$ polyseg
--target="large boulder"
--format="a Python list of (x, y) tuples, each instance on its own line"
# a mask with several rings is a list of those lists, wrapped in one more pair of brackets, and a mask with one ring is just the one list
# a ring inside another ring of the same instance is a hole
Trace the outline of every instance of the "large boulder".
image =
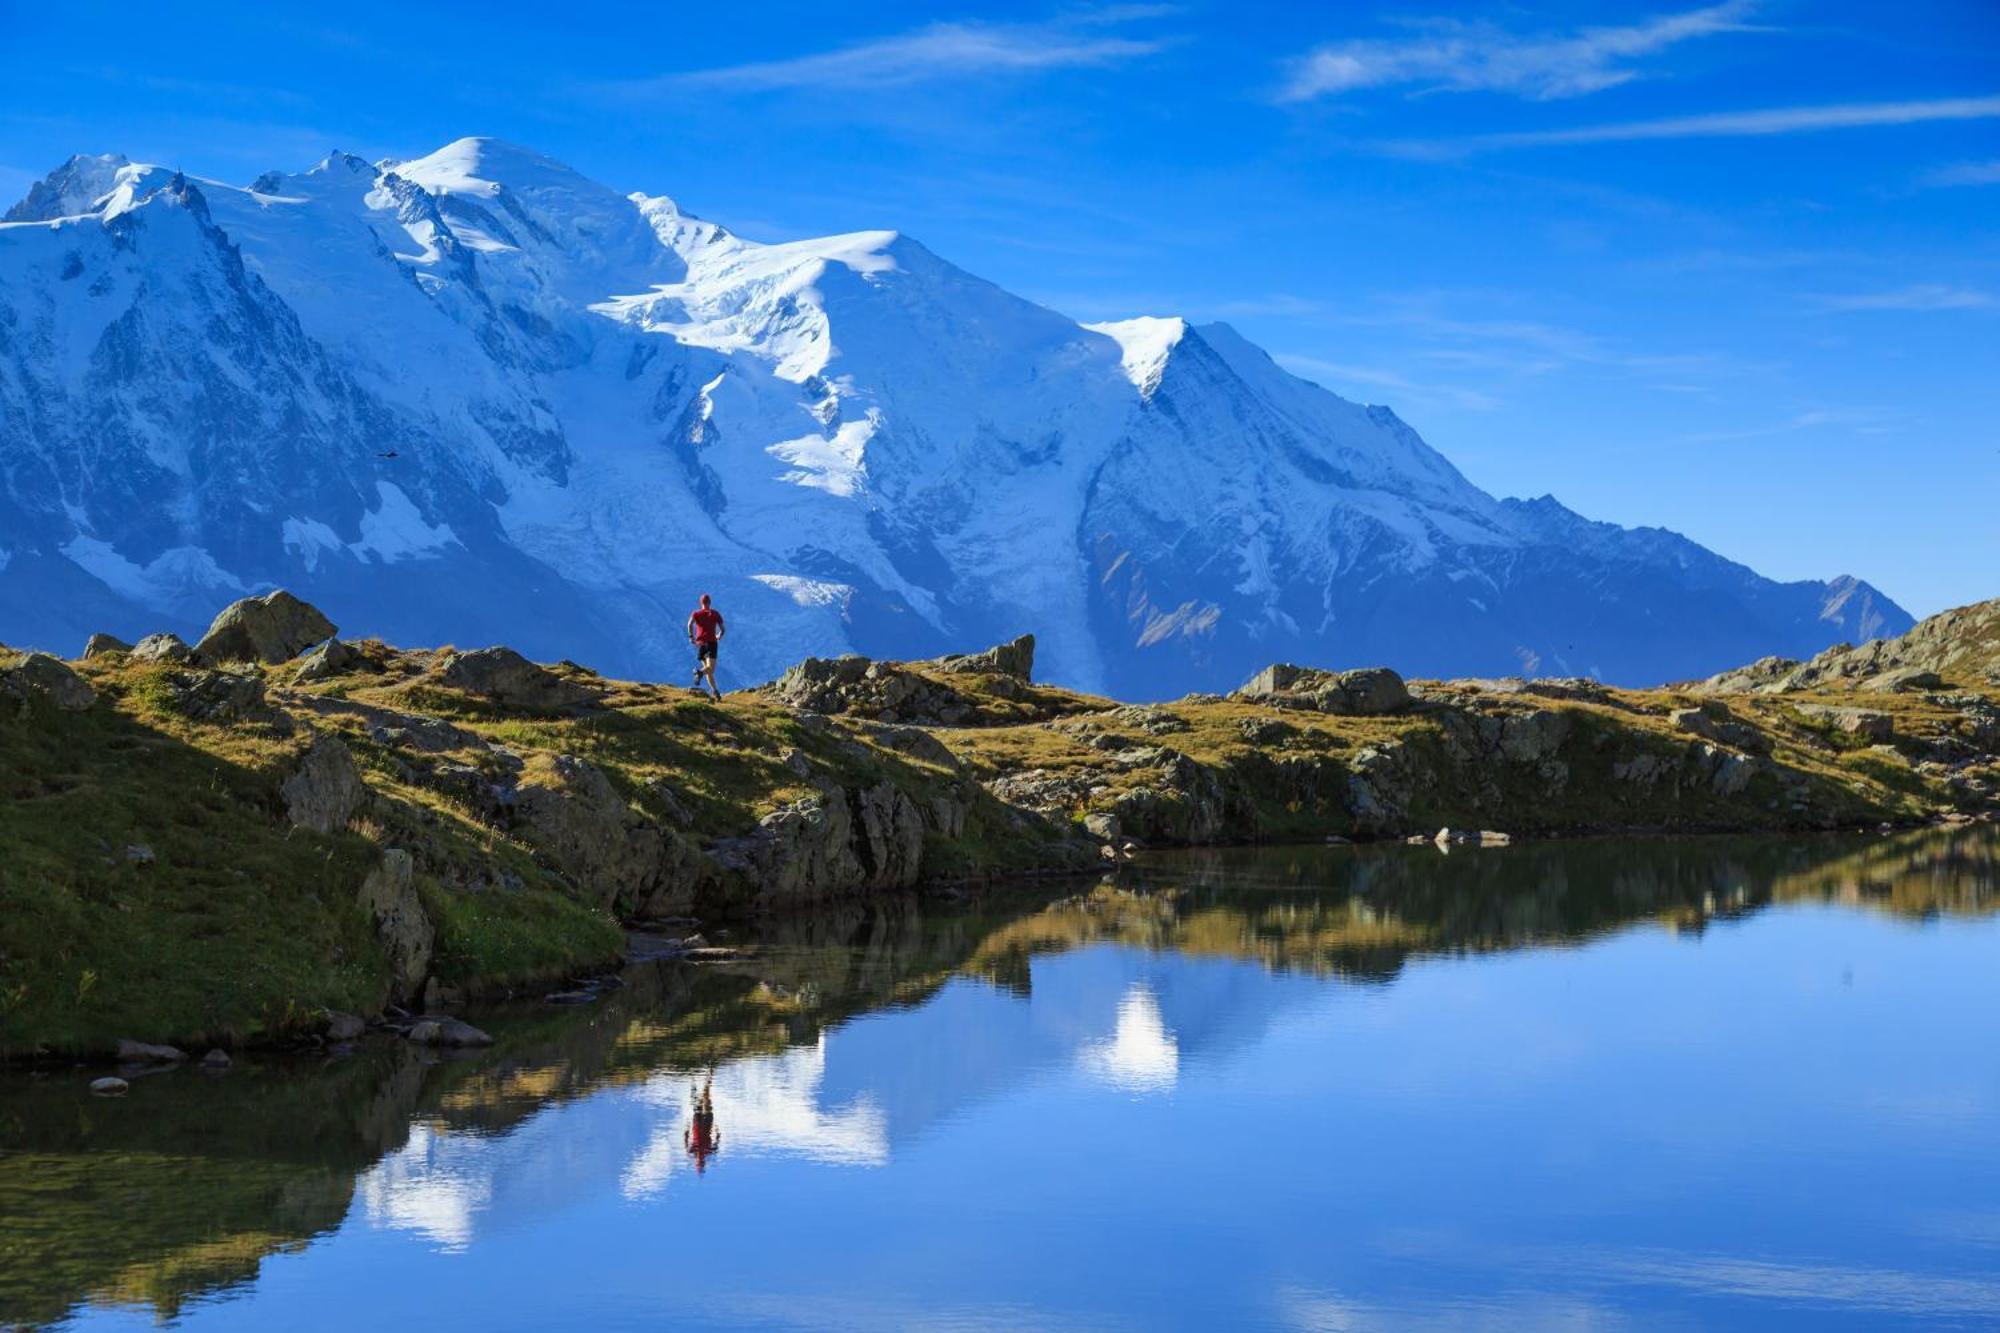
[(1004, 675), (1023, 682), (1031, 680), (1037, 642), (1032, 634), (1023, 634), (1015, 639), (976, 654), (952, 655), (939, 659), (938, 665), (945, 670)]
[(91, 635), (87, 641), (82, 654), (82, 659), (86, 661), (116, 653), (129, 653), (133, 650), (131, 645), (109, 634), (97, 633)]
[(95, 691), (67, 664), (47, 653), (30, 653), (17, 664), (0, 671), (0, 692), (24, 699), (43, 699), (63, 711), (79, 711), (90, 708), (96, 701)]
[(435, 942), (435, 930), (422, 905), (414, 880), (414, 861), (407, 850), (392, 848), (383, 851), (381, 863), (371, 871), (358, 891), (358, 900), (373, 922), (391, 968), (390, 1003), (408, 1004), (421, 994), (430, 969)]
[(1412, 699), (1401, 675), (1385, 667), (1365, 668), (1335, 672), (1281, 663), (1266, 667), (1233, 694), (1236, 699), (1339, 715), (1379, 715), (1398, 711), (1408, 706)]
[(280, 785), (290, 823), (326, 835), (345, 828), (367, 792), (348, 747), (335, 737), (322, 736), (308, 749), (298, 769)]
[(192, 656), (192, 649), (178, 636), (171, 633), (160, 633), (143, 637), (130, 652), (130, 659), (139, 662), (166, 662), (179, 664), (189, 662)]
[(333, 636), (337, 628), (316, 608), (280, 588), (262, 596), (239, 600), (221, 611), (194, 649), (195, 655), (206, 664), (250, 661), (278, 663), (290, 661), (308, 648)]
[(434, 670), (434, 678), (443, 685), (469, 693), (508, 708), (546, 712), (569, 711), (589, 706), (597, 698), (590, 689), (552, 673), (507, 647), (499, 646), (471, 651), (449, 653)]

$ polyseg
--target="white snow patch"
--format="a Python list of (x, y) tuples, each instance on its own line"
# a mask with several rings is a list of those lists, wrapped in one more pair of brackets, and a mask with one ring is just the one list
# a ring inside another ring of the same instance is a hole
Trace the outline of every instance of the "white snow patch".
[(79, 534), (61, 548), (65, 556), (119, 594), (146, 604), (158, 604), (191, 594), (203, 594), (221, 591), (243, 594), (249, 587), (220, 566), (206, 550), (192, 545), (167, 549), (143, 566), (122, 555), (109, 542)]
[(809, 608), (839, 606), (844, 612), (855, 592), (853, 586), (837, 582), (815, 580), (797, 576), (777, 574), (751, 574), (751, 580), (787, 596), (798, 606)]
[(782, 475), (781, 480), (824, 491), (837, 497), (848, 498), (860, 492), (865, 476), (864, 452), (866, 444), (878, 425), (880, 415), (872, 409), (865, 419), (842, 424), (830, 438), (812, 434), (768, 445), (765, 452), (791, 465), (793, 470)]
[(1188, 326), (1184, 319), (1177, 317), (1139, 317), (1127, 320), (1083, 324), (1082, 328), (1111, 337), (1121, 346), (1121, 366), (1127, 377), (1143, 395), (1149, 395), (1158, 387), (1171, 353), (1186, 334)]
[(398, 486), (385, 481), (377, 481), (377, 489), (381, 507), (364, 515), (360, 523), (361, 538), (348, 546), (358, 557), (374, 556), (384, 563), (433, 554), (449, 546), (462, 544), (449, 526), (427, 524), (416, 506)]
[(282, 540), (285, 547), (302, 561), (308, 571), (316, 571), (321, 551), (340, 551), (344, 544), (332, 528), (317, 520), (296, 518), (288, 518), (282, 525)]

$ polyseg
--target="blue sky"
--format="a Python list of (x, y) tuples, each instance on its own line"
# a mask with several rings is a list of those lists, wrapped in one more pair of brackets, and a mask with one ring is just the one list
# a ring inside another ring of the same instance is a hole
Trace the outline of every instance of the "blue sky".
[(277, 5), (27, 5), (0, 0), (0, 195), (10, 200), (73, 151), (116, 151), (231, 181), (314, 162), (334, 146), (372, 156), (414, 156), (462, 134), (492, 134), (539, 148), (620, 189), (645, 188), (761, 240), (887, 225), (967, 268), (1082, 319), (1172, 313), (1230, 321), (1294, 369), (1350, 397), (1390, 404), (1480, 484), (1500, 494), (1552, 494), (1593, 517), (1670, 526), (1779, 578), (1860, 573), (1921, 614), (2000, 592), (2000, 10), (1994, 0), (1736, 0), (1708, 5), (1207, 3), (963, 8), (892, 4), (342, 5), (335, 19)]

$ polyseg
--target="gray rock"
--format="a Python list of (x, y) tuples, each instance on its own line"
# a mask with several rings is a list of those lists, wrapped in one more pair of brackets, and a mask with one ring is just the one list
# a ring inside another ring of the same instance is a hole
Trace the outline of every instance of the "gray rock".
[(192, 651), (184, 641), (173, 633), (162, 633), (143, 637), (130, 652), (130, 660), (142, 662), (157, 662), (186, 663), (192, 659)]
[(585, 686), (562, 678), (502, 645), (483, 649), (447, 655), (435, 671), (435, 678), (441, 683), (510, 708), (544, 712), (563, 712), (588, 707), (597, 701), (596, 692)]
[(90, 660), (116, 653), (130, 654), (133, 646), (109, 634), (97, 633), (90, 636), (84, 648), (82, 655), (83, 660)]
[(120, 1039), (116, 1045), (116, 1056), (122, 1062), (180, 1062), (187, 1058), (185, 1052), (171, 1045), (150, 1043), (131, 1039)]
[(539, 853), (571, 881), (582, 900), (626, 918), (669, 916), (690, 906), (698, 891), (713, 879), (713, 868), (699, 850), (675, 831), (634, 809), (599, 767), (575, 756), (559, 755), (526, 771), (513, 794), (512, 819)]
[(325, 1035), (328, 1041), (336, 1043), (351, 1042), (361, 1037), (367, 1028), (363, 1019), (356, 1015), (337, 1011), (328, 1011)]
[(1120, 821), (1116, 815), (1102, 812), (1094, 812), (1084, 816), (1083, 826), (1091, 836), (1101, 841), (1112, 841), (1118, 838), (1121, 832)]
[(312, 606), (280, 588), (262, 596), (239, 600), (221, 611), (194, 649), (195, 656), (204, 663), (247, 662), (280, 663), (290, 661), (308, 648), (332, 637), (337, 632), (333, 623)]
[(796, 776), (802, 779), (810, 778), (814, 771), (810, 759), (798, 748), (790, 748), (780, 757), (780, 763)]
[(1023, 682), (1031, 681), (1037, 641), (1032, 634), (1024, 634), (1013, 640), (976, 654), (952, 655), (937, 660), (940, 667), (953, 671), (995, 674)]
[(492, 1045), (494, 1039), (484, 1031), (457, 1018), (424, 1018), (413, 1025), (405, 1035), (413, 1043), (457, 1048)]
[(898, 787), (886, 780), (870, 788), (851, 792), (825, 781), (817, 793), (767, 814), (753, 835), (719, 841), (710, 851), (719, 865), (744, 877), (762, 902), (771, 905), (819, 900), (867, 889), (911, 888), (921, 877), (924, 831), (941, 815), (934, 811), (930, 818)]
[(136, 865), (148, 865), (153, 864), (156, 858), (153, 849), (147, 844), (129, 844), (125, 849), (125, 858), (128, 863)]
[(1944, 682), (1937, 672), (1920, 668), (1901, 668), (1883, 672), (1868, 679), (1862, 685), (1862, 689), (1882, 693), (1910, 692), (1943, 688)]
[(199, 670), (171, 672), (166, 679), (170, 705), (176, 712), (193, 720), (216, 724), (253, 720), (273, 720), (277, 715), (267, 702), (265, 684), (261, 677), (252, 672), (220, 670)]
[(937, 766), (955, 769), (962, 767), (961, 761), (949, 747), (932, 732), (919, 727), (890, 724), (877, 724), (867, 728), (866, 735), (877, 745)]
[(403, 1004), (420, 995), (430, 967), (435, 941), (435, 930), (423, 907), (414, 882), (414, 862), (408, 850), (386, 848), (377, 867), (366, 878), (356, 894), (359, 904), (372, 918), (391, 970), (390, 1001)]
[(345, 828), (367, 792), (347, 745), (332, 736), (322, 736), (308, 749), (298, 769), (280, 786), (290, 823), (326, 835)]
[(1296, 729), (1280, 720), (1254, 717), (1244, 719), (1239, 725), (1240, 734), (1247, 743), (1257, 746), (1276, 745), (1297, 734)]
[(293, 675), (294, 682), (302, 684), (323, 681), (345, 673), (362, 665), (365, 661), (360, 652), (347, 643), (337, 638), (330, 638), (308, 650), (299, 660)]
[(88, 1086), (90, 1093), (100, 1096), (123, 1096), (129, 1091), (130, 1085), (127, 1080), (117, 1077), (107, 1076), (92, 1080)]
[(37, 652), (29, 654), (17, 664), (0, 671), (0, 693), (7, 693), (19, 698), (43, 700), (64, 711), (79, 711), (90, 708), (96, 701), (95, 691), (68, 665), (50, 654)]
[(1757, 729), (1737, 719), (1720, 702), (1710, 701), (1698, 707), (1674, 710), (1670, 714), (1670, 721), (1679, 730), (1743, 750), (1761, 753), (1769, 748), (1769, 742)]
[(1829, 723), (1841, 732), (1880, 741), (1889, 739), (1895, 734), (1893, 715), (1868, 709), (1810, 704), (1800, 704), (1795, 707), (1801, 715), (1813, 720)]
[(204, 1067), (211, 1069), (225, 1069), (231, 1066), (233, 1060), (227, 1052), (219, 1048), (211, 1048), (202, 1058), (200, 1064)]
[(646, 781), (645, 787), (659, 803), (673, 822), (683, 828), (690, 827), (694, 821), (694, 816), (681, 795), (667, 779), (656, 776)]
[(1378, 715), (1398, 711), (1408, 706), (1412, 699), (1402, 677), (1388, 668), (1370, 668), (1333, 672), (1281, 663), (1265, 667), (1231, 697), (1338, 715)]

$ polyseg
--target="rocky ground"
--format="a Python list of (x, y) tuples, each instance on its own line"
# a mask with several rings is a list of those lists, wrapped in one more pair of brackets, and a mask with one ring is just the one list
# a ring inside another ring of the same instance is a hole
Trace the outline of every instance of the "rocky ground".
[(228, 607), (201, 641), (92, 639), (78, 661), (0, 652), (0, 1054), (109, 1050), (121, 1037), (223, 1046), (321, 1031), (331, 1022), (390, 1018), (417, 1041), (476, 1040), (435, 1017), (463, 999), (606, 966), (626, 947), (622, 926), (647, 923), (691, 949), (698, 920), (909, 889), (930, 882), (1089, 867), (1152, 846), (1259, 840), (1418, 840), (1498, 846), (1515, 837), (1615, 830), (1783, 830), (1992, 817), (2000, 783), (2000, 603), (1948, 613), (1895, 640), (1792, 664), (1770, 661), (1689, 686), (1629, 692), (1582, 680), (1406, 682), (1387, 669), (1332, 673), (1274, 664), (1237, 692), (1136, 707), (1035, 684), (1032, 639), (934, 662), (804, 661), (768, 686), (712, 703), (677, 687), (606, 680), (573, 663), (532, 664), (506, 648), (415, 650), (344, 640), (317, 610), (281, 592)]

